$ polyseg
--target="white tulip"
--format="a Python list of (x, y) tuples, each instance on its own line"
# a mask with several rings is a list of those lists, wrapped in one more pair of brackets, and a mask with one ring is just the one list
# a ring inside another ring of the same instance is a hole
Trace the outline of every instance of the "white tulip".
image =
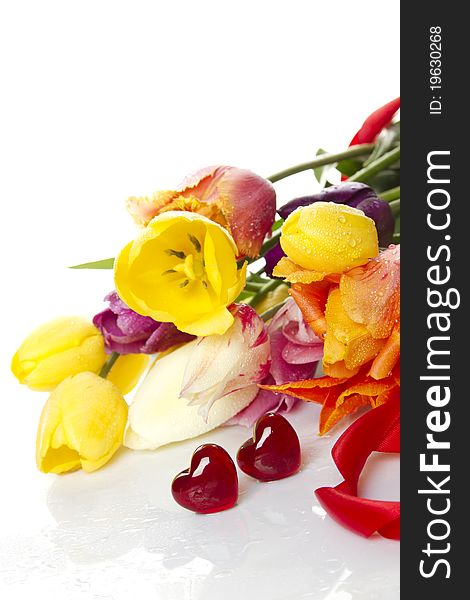
[(214, 429), (227, 421), (252, 402), (259, 390), (256, 383), (234, 392), (214, 404), (209, 412), (206, 421), (199, 413), (197, 405), (189, 405), (187, 399), (180, 397), (185, 369), (197, 344), (197, 339), (156, 360), (136, 393), (132, 404), (129, 409), (128, 425), (123, 444), (132, 449), (155, 449), (163, 445), (195, 437)]

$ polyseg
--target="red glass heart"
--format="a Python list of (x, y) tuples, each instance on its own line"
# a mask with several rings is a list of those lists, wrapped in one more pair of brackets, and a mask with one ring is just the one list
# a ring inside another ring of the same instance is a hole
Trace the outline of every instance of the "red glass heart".
[(290, 476), (299, 470), (301, 462), (301, 452), (298, 436), (289, 421), (280, 415), (272, 413), (266, 413), (256, 422), (252, 439), (247, 440), (240, 448), (237, 454), (237, 462), (240, 469), (252, 477), (261, 481), (269, 481), (281, 479)]
[(178, 473), (172, 483), (172, 494), (176, 502), (188, 510), (203, 514), (219, 512), (234, 507), (238, 497), (238, 478), (235, 465), (227, 452), (221, 447), (215, 444), (203, 444), (194, 451), (191, 459), (190, 468)]

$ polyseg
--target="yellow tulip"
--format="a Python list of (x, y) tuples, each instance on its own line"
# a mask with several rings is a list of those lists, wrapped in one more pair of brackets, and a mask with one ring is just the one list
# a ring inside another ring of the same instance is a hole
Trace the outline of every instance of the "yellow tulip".
[(113, 383), (90, 372), (83, 372), (66, 379), (52, 392), (45, 405), (41, 415), (37, 436), (36, 457), (38, 467), (42, 472), (63, 473), (81, 468), (88, 472), (94, 471), (107, 463), (121, 445), (127, 420), (128, 407), (120, 391)]
[(233, 322), (233, 316), (227, 308), (237, 297), (244, 286), (246, 278), (246, 264), (237, 271), (237, 248), (231, 236), (223, 227), (196, 213), (180, 211), (169, 211), (154, 218), (140, 234), (119, 253), (115, 265), (115, 283), (119, 296), (128, 306), (139, 314), (151, 317), (156, 321), (171, 322), (181, 331), (200, 336), (225, 333)]
[(274, 270), (274, 276), (286, 277), (289, 281), (307, 283), (320, 280), (329, 274), (339, 274), (366, 263), (378, 254), (378, 238), (375, 223), (360, 210), (341, 204), (330, 202), (317, 202), (308, 206), (297, 209), (286, 219), (281, 231), (280, 245), (288, 257), (283, 257)]
[(96, 327), (88, 321), (80, 317), (61, 317), (46, 323), (34, 330), (23, 342), (13, 358), (11, 366), (12, 372), (19, 381), (34, 390), (47, 391), (54, 389), (57, 385), (67, 377), (83, 371), (99, 372), (106, 360), (103, 337)]
[(107, 379), (116, 385), (123, 395), (129, 393), (138, 383), (143, 373), (149, 365), (150, 357), (149, 355), (139, 354), (128, 354), (126, 355), (120, 355), (107, 376)]

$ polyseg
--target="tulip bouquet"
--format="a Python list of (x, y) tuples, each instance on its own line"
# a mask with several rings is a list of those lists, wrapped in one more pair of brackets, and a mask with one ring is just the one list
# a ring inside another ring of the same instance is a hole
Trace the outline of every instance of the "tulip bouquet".
[[(60, 318), (39, 327), (21, 344), (12, 361), (12, 371), (19, 381), (34, 390), (52, 391), (41, 414), (37, 439), (37, 465), (43, 472), (66, 473), (80, 468), (92, 472), (105, 464), (122, 444), (131, 449), (151, 449), (201, 435), (223, 424), (251, 426), (267, 413), (289, 412), (300, 400), (322, 404), (318, 429), (321, 435), (335, 426), (343, 417), (365, 406), (376, 408), (396, 402), (399, 394), (399, 242), (400, 236), (399, 123), (392, 121), (400, 105), (397, 99), (370, 115), (345, 151), (333, 155), (320, 150), (315, 159), (265, 179), (247, 170), (224, 166), (208, 167), (186, 178), (175, 190), (156, 192), (150, 196), (128, 198), (126, 207), (138, 226), (136, 236), (113, 258), (80, 265), (73, 268), (114, 269), (115, 289), (104, 296), (108, 306), (89, 321), (78, 317)], [(275, 182), (304, 170), (312, 170), (322, 190), (276, 207)], [(130, 406), (124, 396), (136, 388)]]

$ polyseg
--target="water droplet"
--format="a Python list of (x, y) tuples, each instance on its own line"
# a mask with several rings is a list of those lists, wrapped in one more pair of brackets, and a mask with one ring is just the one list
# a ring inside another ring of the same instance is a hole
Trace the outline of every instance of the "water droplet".
[(350, 239), (348, 243), (349, 243), (350, 246), (354, 248), (357, 244), (356, 240), (353, 238), (351, 239)]
[(339, 215), (338, 217), (338, 221), (341, 223), (345, 223), (346, 221), (346, 217), (343, 215)]

